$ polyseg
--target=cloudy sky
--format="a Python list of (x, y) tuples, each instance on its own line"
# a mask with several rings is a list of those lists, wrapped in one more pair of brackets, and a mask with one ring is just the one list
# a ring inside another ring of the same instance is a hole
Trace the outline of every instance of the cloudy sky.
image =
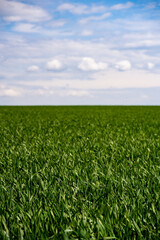
[(0, 105), (38, 105), (48, 105), (91, 104), (95, 105), (99, 104), (108, 105), (160, 105), (160, 0), (140, 0), (127, 1), (121, 0), (92, 1), (80, 0), (82, 1), (64, 0), (0, 0)]

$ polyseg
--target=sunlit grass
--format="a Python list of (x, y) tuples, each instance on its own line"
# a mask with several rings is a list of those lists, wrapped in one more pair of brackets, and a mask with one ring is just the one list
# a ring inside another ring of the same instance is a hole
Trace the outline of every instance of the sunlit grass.
[(0, 239), (66, 239), (90, 239), (94, 240), (101, 239), (147, 239), (155, 240), (160, 239), (160, 133), (160, 107), (0, 107), (0, 230)]

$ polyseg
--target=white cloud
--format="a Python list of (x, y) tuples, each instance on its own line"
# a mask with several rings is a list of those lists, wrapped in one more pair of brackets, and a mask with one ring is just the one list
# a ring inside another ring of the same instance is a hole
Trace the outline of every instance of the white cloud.
[[(76, 72), (76, 68), (81, 60), (84, 56), (88, 56), (92, 58), (108, 64), (115, 66), (116, 62), (127, 59), (131, 61), (135, 69), (138, 65), (142, 64), (142, 68), (146, 70), (148, 62), (155, 63), (155, 70), (159, 71), (158, 67), (159, 63), (159, 58), (160, 56), (158, 50), (151, 55), (150, 51), (146, 51), (145, 49), (120, 49), (121, 45), (123, 47), (128, 40), (124, 41), (123, 45), (120, 43), (125, 39), (118, 41), (108, 39), (100, 40), (91, 40), (93, 39), (85, 40), (59, 39), (53, 38), (37, 41), (28, 42), (19, 38), (19, 35), (13, 34), (6, 38), (5, 44), (5, 48), (1, 50), (1, 56), (3, 56), (3, 66), (1, 65), (1, 74), (2, 72), (2, 67), (3, 67), (3, 71), (8, 72), (8, 68), (10, 68), (10, 72), (15, 73), (21, 73), (26, 70), (26, 66), (35, 65), (39, 66), (42, 62), (46, 62), (54, 58), (59, 60), (67, 66), (69, 66), (70, 71), (70, 76), (75, 77)], [(52, 75), (52, 73), (48, 71), (47, 75)], [(46, 75), (44, 71), (44, 80)], [(42, 76), (42, 72), (41, 70), (40, 76)], [(19, 68), (16, 68), (18, 64)]]
[(111, 9), (112, 10), (119, 10), (131, 8), (134, 4), (132, 2), (128, 2), (124, 4), (117, 4), (112, 6)]
[(144, 99), (148, 99), (148, 95), (144, 94), (141, 94), (141, 98)]
[(39, 69), (39, 67), (35, 65), (32, 65), (28, 67), (27, 70), (29, 72), (37, 72)]
[(74, 5), (69, 3), (66, 3), (59, 5), (58, 10), (61, 11), (68, 11), (72, 13), (73, 14), (78, 14), (78, 15), (82, 14), (86, 12), (87, 6), (82, 4), (76, 4)]
[(0, 13), (4, 20), (6, 21), (13, 22), (22, 21), (35, 22), (46, 21), (50, 19), (51, 18), (50, 16), (46, 11), (39, 7), (15, 1), (1, 0), (0, 7)]
[(98, 21), (103, 20), (111, 16), (111, 13), (107, 12), (109, 13), (102, 14), (104, 15), (96, 16), (92, 16), (85, 18), (84, 18), (79, 21), (81, 24), (85, 24), (89, 21)]
[(88, 13), (97, 13), (104, 12), (108, 9), (106, 7), (102, 5), (103, 6), (93, 6), (89, 9)]
[(129, 42), (125, 44), (126, 47), (131, 48), (145, 47), (149, 47), (160, 46), (160, 40), (158, 39), (143, 39), (145, 40), (141, 40), (134, 42)]
[(84, 30), (81, 32), (81, 36), (90, 36), (94, 33), (92, 31), (88, 30)]
[(106, 63), (100, 62), (94, 62), (96, 61), (92, 58), (86, 57), (84, 57), (78, 66), (79, 69), (83, 71), (96, 71), (108, 69), (106, 68), (108, 67)]
[(59, 5), (57, 9), (61, 12), (66, 11), (70, 12), (70, 13), (78, 15), (85, 14), (89, 14), (98, 13), (106, 11), (106, 7), (102, 5), (98, 6), (99, 5), (93, 5), (89, 7), (89, 6), (82, 4), (75, 4), (65, 3), (60, 5)]
[(62, 64), (59, 60), (55, 59), (52, 60), (47, 62), (46, 65), (46, 69), (48, 70), (52, 70), (50, 71), (54, 70), (52, 71), (57, 70), (61, 70), (62, 68)]
[(57, 27), (61, 27), (65, 25), (66, 24), (66, 20), (62, 19), (60, 20), (53, 21), (48, 24), (49, 27), (55, 27), (53, 28)]
[(59, 91), (59, 92), (61, 96), (72, 96), (79, 97), (86, 96), (90, 96), (90, 93), (88, 91), (84, 90), (74, 90), (70, 89), (72, 90), (65, 90), (61, 91), (63, 90)]
[(27, 23), (20, 23), (22, 24), (17, 24), (13, 29), (14, 31), (21, 32), (29, 32), (27, 33), (35, 32), (39, 32), (40, 30), (38, 27), (33, 24)]
[(14, 97), (21, 96), (21, 91), (20, 90), (15, 88), (16, 89), (12, 88), (9, 88), (2, 86), (0, 88), (0, 96)]
[(63, 88), (63, 90), (66, 86), (69, 88), (71, 88), (77, 91), (82, 91), (80, 90), (87, 91), (95, 90), (97, 91), (103, 89), (103, 90), (107, 89), (111, 89), (116, 88), (114, 89), (143, 88), (160, 87), (160, 74), (154, 74), (150, 72), (149, 71), (146, 75), (146, 70), (138, 70), (124, 71), (120, 72), (113, 70), (108, 70), (105, 72), (96, 72), (92, 73), (92, 80), (87, 77), (82, 81), (81, 77), (72, 79), (59, 79), (58, 77), (53, 79), (46, 80), (28, 81), (17, 81), (16, 84), (32, 87), (32, 86), (37, 87), (52, 88), (56, 89), (59, 88)]
[(153, 69), (155, 66), (153, 63), (149, 62), (148, 64), (147, 62), (147, 66), (149, 70)]
[(126, 71), (131, 69), (131, 63), (127, 60), (122, 60), (124, 61), (117, 62), (115, 66), (115, 68), (121, 71)]

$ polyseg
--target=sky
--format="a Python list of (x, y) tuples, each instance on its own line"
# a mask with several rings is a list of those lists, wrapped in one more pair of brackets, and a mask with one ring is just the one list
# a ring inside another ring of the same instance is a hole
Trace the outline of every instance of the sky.
[(0, 0), (0, 105), (160, 105), (160, 0), (140, 0), (127, 1), (121, 0), (93, 1), (79, 0), (75, 1), (71, 0), (13, 0)]

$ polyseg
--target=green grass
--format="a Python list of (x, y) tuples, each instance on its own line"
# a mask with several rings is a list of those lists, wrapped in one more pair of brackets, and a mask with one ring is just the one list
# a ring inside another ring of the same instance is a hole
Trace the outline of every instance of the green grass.
[(25, 239), (53, 239), (57, 240), (88, 239), (96, 240), (101, 239), (129, 239), (155, 240), (160, 239), (160, 107), (91, 107), (0, 107), (0, 235), (0, 239)]

